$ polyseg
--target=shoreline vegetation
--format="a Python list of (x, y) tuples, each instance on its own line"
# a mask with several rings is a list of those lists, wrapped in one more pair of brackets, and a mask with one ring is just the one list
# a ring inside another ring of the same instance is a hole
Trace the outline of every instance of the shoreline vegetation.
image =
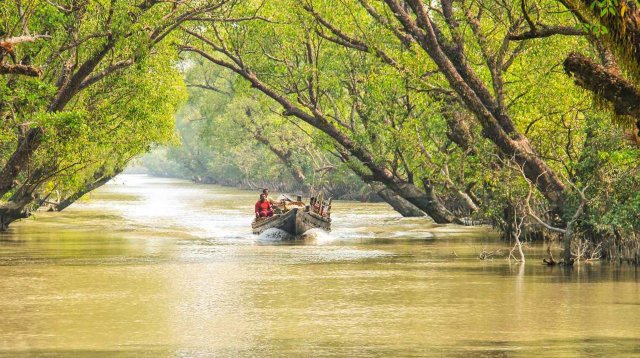
[[(176, 172), (171, 170), (170, 165), (159, 167), (156, 166), (158, 162), (151, 164), (150, 161), (155, 161), (159, 159), (148, 159), (157, 156), (162, 156), (161, 152), (152, 152), (148, 155), (141, 157), (123, 171), (123, 174), (145, 174), (153, 177), (181, 179), (188, 180), (197, 184), (208, 184), (234, 188), (245, 191), (256, 191), (257, 194), (267, 187), (271, 191), (305, 196), (309, 194), (310, 189), (314, 188), (314, 184), (304, 185), (284, 179), (280, 181), (273, 181), (256, 179), (238, 178), (217, 178), (210, 176), (205, 173), (196, 174), (182, 169)], [(331, 197), (335, 200), (348, 200), (364, 202), (383, 202), (384, 200), (379, 196), (369, 187), (362, 183), (354, 183), (350, 185), (348, 183), (341, 187), (328, 188), (326, 187), (317, 187), (327, 191), (327, 197)], [(164, 164), (168, 164), (172, 161), (167, 158), (163, 158)]]
[(183, 2), (113, 0), (109, 3), (33, 0), (30, 7), (17, 0), (0, 3), (0, 230), (44, 206), (60, 212), (125, 169), (131, 160), (155, 148), (162, 148), (140, 160), (149, 171), (261, 187), (322, 188), (336, 197), (379, 197), (404, 216), (428, 216), (439, 224), (491, 223), (513, 246), (514, 257), (524, 262), (523, 242), (534, 240), (554, 240), (563, 246), (562, 258), (549, 256), (545, 263), (570, 265), (587, 257), (640, 264), (640, 8), (635, 0), (434, 1), (363, 0), (251, 1), (206, 0), (190, 6)]

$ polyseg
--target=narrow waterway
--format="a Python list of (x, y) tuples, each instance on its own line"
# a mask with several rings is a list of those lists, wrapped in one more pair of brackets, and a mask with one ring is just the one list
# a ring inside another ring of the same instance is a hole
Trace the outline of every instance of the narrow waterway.
[(527, 247), (527, 265), (511, 263), (503, 257), (482, 261), (476, 258), (481, 251), (509, 247), (488, 229), (434, 225), (427, 219), (402, 219), (385, 204), (337, 202), (332, 210), (333, 228), (332, 234), (315, 233), (302, 242), (284, 244), (251, 236), (252, 207), (258, 193), (167, 179), (125, 174), (62, 213), (40, 213), (15, 225), (0, 237), (0, 356), (95, 356), (100, 354), (122, 356), (430, 356), (583, 356), (640, 355), (640, 274), (636, 268), (595, 262), (568, 269), (540, 265), (543, 247)]

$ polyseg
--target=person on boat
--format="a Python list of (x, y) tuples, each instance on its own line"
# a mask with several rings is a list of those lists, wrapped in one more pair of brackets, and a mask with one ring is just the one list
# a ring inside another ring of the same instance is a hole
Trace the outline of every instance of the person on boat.
[(260, 199), (256, 202), (255, 207), (255, 213), (257, 218), (260, 217), (269, 217), (273, 216), (274, 212), (273, 208), (271, 204), (267, 199), (264, 193), (263, 193), (261, 194), (260, 195)]
[(278, 203), (270, 197), (269, 196), (269, 189), (265, 188), (264, 188), (262, 192), (265, 196), (265, 198), (271, 205), (275, 205)]
[(316, 213), (319, 213), (320, 209), (320, 205), (317, 198), (315, 197), (311, 197), (310, 200), (310, 211), (312, 211)]

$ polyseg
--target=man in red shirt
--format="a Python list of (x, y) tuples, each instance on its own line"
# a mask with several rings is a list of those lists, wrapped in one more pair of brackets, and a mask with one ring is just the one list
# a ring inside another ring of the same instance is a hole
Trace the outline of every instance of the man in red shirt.
[(264, 194), (260, 194), (260, 200), (256, 202), (255, 207), (255, 211), (256, 217), (270, 217), (274, 214), (272, 205), (271, 204), (266, 198), (265, 194), (263, 193)]

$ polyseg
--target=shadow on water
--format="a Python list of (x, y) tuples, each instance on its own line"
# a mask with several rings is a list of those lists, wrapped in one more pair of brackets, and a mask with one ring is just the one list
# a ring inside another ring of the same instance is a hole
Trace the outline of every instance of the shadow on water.
[(488, 341), (479, 343), (475, 341), (461, 342), (455, 347), (440, 347), (440, 352), (451, 357), (467, 357), (471, 354), (477, 354), (486, 357), (528, 357), (532, 356), (541, 357), (587, 357), (628, 356), (640, 354), (640, 343), (634, 339), (611, 337), (591, 337), (593, 338), (572, 339), (537, 340), (534, 338), (530, 341)]
[(636, 356), (640, 354), (640, 343), (634, 339), (611, 337), (591, 337), (580, 339), (527, 340), (517, 341), (461, 341), (455, 345), (407, 346), (400, 349), (385, 346), (383, 343), (373, 344), (367, 347), (353, 347), (341, 340), (316, 342), (312, 344), (291, 340), (271, 341), (264, 346), (241, 350), (211, 350), (204, 348), (181, 349), (163, 348), (155, 346), (126, 348), (110, 350), (46, 350), (0, 351), (0, 357), (197, 357), (222, 356), (247, 357), (278, 355), (296, 355), (305, 354), (311, 356), (329, 352), (336, 356), (363, 357), (390, 357), (394, 356), (411, 357), (438, 356), (467, 358), (472, 357), (586, 357)]
[[(466, 358), (471, 357), (592, 357), (633, 356), (640, 354), (640, 344), (637, 340), (612, 337), (595, 337), (591, 338), (568, 340), (570, 339), (542, 340), (504, 341), (487, 341), (483, 342), (471, 341), (464, 341), (458, 342), (454, 345), (443, 345), (423, 346), (411, 345), (398, 349), (386, 347), (382, 344), (374, 344), (368, 347), (353, 347), (341, 341), (325, 341), (310, 347), (305, 347), (310, 352), (323, 352), (329, 350), (338, 356), (363, 357), (414, 357), (437, 356)], [(277, 344), (289, 348), (289, 354), (300, 352), (299, 342), (285, 341)], [(287, 350), (281, 351), (286, 354)]]

